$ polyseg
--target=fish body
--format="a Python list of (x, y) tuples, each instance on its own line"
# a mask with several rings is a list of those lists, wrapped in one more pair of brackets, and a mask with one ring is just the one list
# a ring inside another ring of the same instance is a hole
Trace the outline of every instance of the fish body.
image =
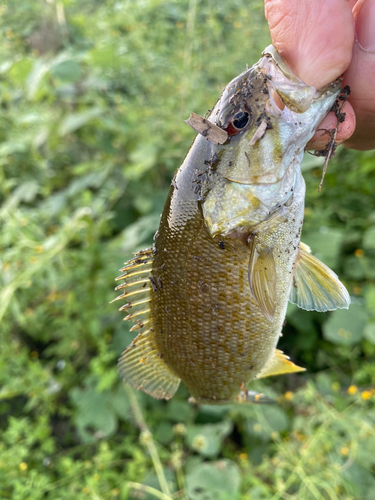
[[(126, 319), (133, 320), (140, 333), (119, 359), (120, 373), (127, 383), (158, 398), (171, 398), (182, 379), (196, 402), (223, 404), (250, 399), (246, 386), (254, 378), (304, 370), (295, 365), (276, 348), (285, 317), (288, 299), (307, 310), (328, 310), (349, 306), (349, 296), (335, 274), (309, 253), (309, 248), (300, 243), (304, 210), (305, 186), (300, 167), (305, 146), (320, 122), (332, 106), (341, 89), (340, 84), (336, 82), (319, 91), (302, 83), (286, 66), (274, 48), (269, 46), (259, 62), (229, 83), (207, 119), (202, 119), (202, 128), (172, 182), (153, 248), (139, 253), (123, 267), (122, 298), (128, 302), (120, 308), (130, 312)], [(222, 145), (214, 140), (215, 128), (224, 136)]]

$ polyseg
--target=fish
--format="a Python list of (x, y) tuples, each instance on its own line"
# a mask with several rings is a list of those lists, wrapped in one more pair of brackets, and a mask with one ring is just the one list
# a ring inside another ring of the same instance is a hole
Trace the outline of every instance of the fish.
[(313, 255), (308, 247), (300, 241), (304, 215), (305, 183), (301, 173), (301, 164), (305, 147), (318, 125), (334, 104), (341, 91), (341, 81), (336, 81), (319, 90), (307, 85), (294, 74), (272, 45), (265, 49), (259, 61), (231, 81), (225, 89), (207, 118), (192, 114), (188, 122), (198, 133), (182, 164), (173, 178), (153, 247), (136, 253), (124, 266), (118, 279), (124, 281), (116, 289), (122, 292), (115, 300), (126, 300), (119, 310), (128, 312), (125, 319), (134, 323), (131, 330), (139, 333), (122, 354), (118, 363), (120, 375), (127, 384), (158, 399), (170, 399), (183, 381), (195, 403), (216, 405), (243, 402), (267, 402), (269, 398), (246, 388), (253, 379), (304, 371), (277, 348), (289, 301), (306, 310), (327, 311), (349, 307), (350, 299), (348, 292), (335, 273)]

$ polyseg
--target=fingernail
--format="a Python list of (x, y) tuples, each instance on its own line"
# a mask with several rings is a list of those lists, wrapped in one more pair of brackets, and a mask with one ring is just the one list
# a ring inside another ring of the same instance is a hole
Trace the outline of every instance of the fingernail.
[(361, 5), (355, 21), (357, 39), (361, 47), (366, 51), (375, 52), (375, 0), (364, 0)]

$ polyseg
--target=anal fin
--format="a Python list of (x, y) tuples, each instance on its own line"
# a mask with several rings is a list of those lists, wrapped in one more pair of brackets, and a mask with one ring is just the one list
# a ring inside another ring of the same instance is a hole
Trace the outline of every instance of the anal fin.
[(125, 281), (115, 289), (122, 290), (122, 294), (114, 300), (124, 299), (126, 303), (120, 307), (120, 311), (126, 310), (129, 314), (123, 319), (132, 321), (136, 324), (129, 331), (139, 329), (140, 333), (120, 357), (118, 364), (120, 374), (124, 381), (134, 388), (141, 390), (158, 399), (169, 399), (177, 390), (180, 380), (168, 367), (161, 357), (155, 341), (153, 326), (149, 305), (152, 299), (152, 289), (151, 276), (153, 260), (153, 248), (136, 253), (134, 258), (127, 262), (121, 270), (123, 274), (117, 278)]
[(305, 371), (305, 368), (300, 367), (294, 364), (281, 350), (275, 349), (274, 353), (260, 372), (256, 378), (262, 378), (270, 376), (279, 375), (288, 373), (292, 373)]
[(289, 301), (306, 310), (314, 310), (323, 312), (330, 311), (340, 308), (348, 308), (350, 304), (350, 297), (345, 287), (340, 281), (335, 273), (319, 260), (310, 253), (309, 247), (301, 242), (301, 246), (294, 273), (292, 286)]
[(272, 248), (266, 248), (260, 251), (257, 250), (254, 238), (249, 241), (250, 255), (248, 271), (249, 286), (252, 294), (256, 300), (264, 316), (271, 322), (273, 321), (276, 308), (276, 268)]

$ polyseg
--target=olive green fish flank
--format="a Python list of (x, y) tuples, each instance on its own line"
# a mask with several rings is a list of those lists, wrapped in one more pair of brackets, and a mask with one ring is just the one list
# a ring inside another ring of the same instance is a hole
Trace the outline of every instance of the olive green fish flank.
[(167, 399), (173, 396), (182, 380), (195, 402), (215, 405), (235, 403), (272, 403), (271, 399), (248, 389), (247, 385), (254, 379), (304, 371), (276, 348), (282, 329), (289, 299), (303, 309), (323, 311), (349, 307), (350, 297), (335, 273), (314, 257), (300, 241), (304, 215), (305, 184), (301, 172), (301, 163), (305, 146), (320, 122), (332, 107), (341, 88), (340, 82), (335, 82), (320, 90), (307, 86), (288, 69), (273, 46), (264, 51), (260, 60), (229, 83), (207, 118), (192, 115), (197, 137), (173, 179), (152, 248), (138, 253), (121, 270), (118, 300), (123, 300), (120, 309), (138, 334), (119, 359), (119, 373), (126, 383), (155, 397)]

